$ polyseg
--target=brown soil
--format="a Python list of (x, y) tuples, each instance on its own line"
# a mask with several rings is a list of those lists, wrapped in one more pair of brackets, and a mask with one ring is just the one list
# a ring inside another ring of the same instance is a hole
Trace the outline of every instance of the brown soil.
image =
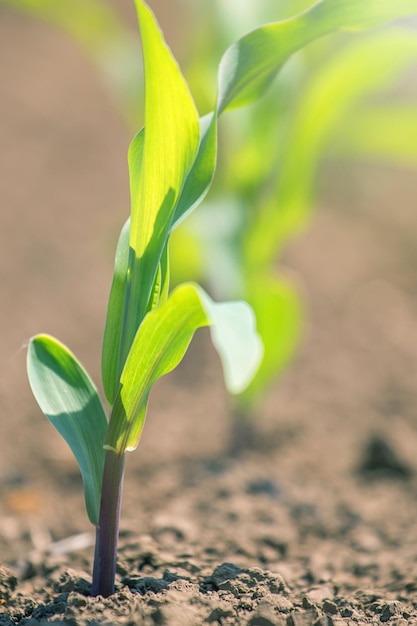
[(234, 459), (227, 456), (230, 412), (218, 365), (204, 333), (197, 337), (184, 363), (154, 390), (148, 422), (139, 448), (128, 460), (122, 519), (116, 595), (106, 600), (89, 598), (94, 534), (85, 515), (79, 473), (66, 447), (38, 411), (25, 379), (25, 340), (38, 331), (50, 331), (70, 346), (98, 381), (100, 344), (117, 234), (129, 207), (125, 156), (129, 137), (98, 77), (72, 43), (54, 31), (0, 8), (0, 55), (3, 79), (0, 84), (0, 199), (1, 353), (0, 405), (2, 409), (0, 445), (0, 625), (56, 624), (237, 625), (329, 626), (388, 623), (395, 626), (417, 624), (417, 437), (416, 392), (417, 352), (416, 191), (415, 172), (366, 167), (345, 169), (333, 167), (323, 172), (320, 210), (309, 232), (289, 249), (285, 262), (304, 292), (310, 322), (299, 357), (267, 397), (256, 415), (257, 447)]

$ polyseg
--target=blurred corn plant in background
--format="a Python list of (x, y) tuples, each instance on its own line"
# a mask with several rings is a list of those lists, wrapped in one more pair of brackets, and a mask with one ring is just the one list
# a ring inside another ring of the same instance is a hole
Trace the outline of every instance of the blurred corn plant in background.
[[(174, 234), (170, 252), (173, 281), (180, 282), (185, 274), (203, 282), (216, 298), (242, 298), (248, 301), (256, 313), (258, 329), (265, 347), (264, 360), (253, 382), (233, 403), (234, 422), (231, 446), (236, 450), (253, 443), (254, 431), (253, 419), (258, 401), (294, 355), (302, 335), (304, 306), (296, 287), (281, 269), (280, 262), (287, 243), (302, 232), (308, 223), (316, 203), (317, 180), (321, 163), (328, 158), (372, 158), (415, 167), (417, 163), (417, 105), (400, 95), (387, 101), (379, 96), (389, 93), (398, 80), (417, 60), (417, 36), (412, 23), (404, 21), (368, 32), (338, 33), (319, 40), (292, 56), (271, 86), (268, 95), (254, 105), (230, 113), (221, 123), (223, 140), (219, 147), (220, 166), (207, 202)], [(134, 35), (112, 7), (99, 0), (0, 0), (0, 4), (22, 9), (63, 29), (83, 47), (94, 62), (117, 100), (128, 125), (135, 128), (142, 119), (141, 72)], [(313, 2), (305, 0), (259, 0), (252, 2), (237, 0), (183, 0), (193, 27), (183, 34), (184, 58), (183, 67), (198, 107), (203, 114), (214, 109), (213, 92), (219, 59), (227, 46), (239, 36), (259, 24), (284, 19), (311, 6)]]

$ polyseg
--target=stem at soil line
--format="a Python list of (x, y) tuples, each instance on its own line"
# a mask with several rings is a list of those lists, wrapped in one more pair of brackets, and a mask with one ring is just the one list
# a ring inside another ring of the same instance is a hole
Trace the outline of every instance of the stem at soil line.
[(116, 568), (117, 548), (119, 529), (119, 523), (125, 458), (125, 454), (118, 454), (112, 450), (107, 450), (104, 467), (99, 522), (96, 531), (96, 542), (93, 571), (92, 590), (92, 596), (99, 596), (108, 597), (114, 593), (114, 585)]

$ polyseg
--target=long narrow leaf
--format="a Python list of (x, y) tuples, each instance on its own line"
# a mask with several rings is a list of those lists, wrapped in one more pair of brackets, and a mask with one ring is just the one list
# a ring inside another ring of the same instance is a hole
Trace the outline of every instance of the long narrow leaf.
[(409, 15), (417, 14), (417, 0), (400, 0), (394, 3), (390, 0), (321, 0), (308, 10), (290, 19), (266, 25), (256, 29), (241, 38), (229, 47), (222, 59), (219, 70), (219, 90), (217, 110), (219, 114), (223, 111), (250, 103), (258, 99), (265, 91), (282, 66), (294, 52), (317, 38), (342, 28), (366, 28)]
[(41, 409), (51, 423), (68, 443), (79, 465), (84, 485), (86, 508), (90, 520), (94, 525), (98, 523), (102, 476), (104, 464), (104, 454), (103, 445), (107, 429), (107, 419), (95, 386), (73, 354), (62, 344), (48, 335), (38, 335), (29, 342), (27, 364), (29, 381), (34, 395)]
[(126, 323), (123, 335), (126, 339), (123, 351), (126, 356), (137, 329), (147, 310), (157, 271), (174, 216), (175, 206), (187, 175), (195, 159), (199, 142), (199, 125), (197, 112), (185, 81), (171, 53), (164, 40), (153, 15), (143, 1), (135, 0), (142, 38), (145, 73), (145, 130), (143, 154), (139, 170), (132, 161), (132, 150), (129, 155), (132, 196), (130, 238), (130, 281), (128, 287), (128, 295)]
[(291, 126), (288, 131), (290, 139), (281, 155), (281, 167), (277, 183), (267, 205), (254, 222), (251, 230), (247, 232), (245, 255), (251, 271), (259, 271), (260, 266), (266, 266), (275, 258), (280, 247), (293, 234), (306, 225), (313, 203), (312, 196), (317, 168), (333, 134), (337, 132), (346, 115), (366, 97), (379, 92), (389, 86), (404, 68), (414, 63), (417, 57), (417, 37), (408, 29), (391, 29), (360, 40), (356, 40), (329, 60), (312, 78), (293, 114)]
[(107, 399), (111, 406), (117, 393), (121, 371), (123, 367), (121, 349), (121, 334), (123, 327), (123, 315), (128, 271), (129, 251), (129, 240), (130, 220), (127, 220), (122, 229), (117, 246), (113, 279), (109, 297), (103, 341), (102, 352), (102, 379), (104, 391)]
[[(107, 400), (112, 404), (116, 395), (122, 370), (128, 349), (123, 342), (123, 336), (126, 323), (128, 295), (127, 290), (129, 263), (130, 218), (122, 229), (117, 246), (114, 273), (108, 304), (102, 350), (102, 376), (103, 386)], [(130, 144), (129, 151), (130, 194), (132, 200), (138, 196), (139, 182), (138, 174), (141, 170), (143, 159), (145, 134), (143, 127), (136, 135)]]

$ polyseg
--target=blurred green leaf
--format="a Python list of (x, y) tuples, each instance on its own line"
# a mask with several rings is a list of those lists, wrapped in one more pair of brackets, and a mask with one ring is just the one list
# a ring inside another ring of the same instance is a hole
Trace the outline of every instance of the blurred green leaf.
[(331, 152), (332, 156), (379, 159), (389, 163), (396, 163), (413, 167), (417, 167), (417, 111), (415, 107), (401, 104), (395, 105), (385, 105), (381, 107), (370, 107), (360, 110), (355, 110), (347, 119), (345, 124), (339, 129)]
[(264, 275), (253, 281), (247, 287), (247, 299), (255, 312), (256, 316), (257, 330), (262, 340), (264, 347), (264, 356), (259, 368), (250, 384), (242, 392), (239, 402), (249, 405), (272, 383), (282, 370), (286, 367), (293, 356), (300, 341), (303, 324), (303, 305), (293, 285), (282, 279), (278, 279), (273, 276)]
[(417, 0), (399, 0), (394, 3), (390, 0), (321, 0), (308, 10), (290, 19), (266, 25), (252, 31), (241, 38), (229, 47), (222, 58), (219, 70), (219, 89), (217, 109), (219, 114), (223, 111), (254, 102), (264, 93), (279, 70), (293, 53), (319, 37), (342, 28), (365, 28), (410, 15), (417, 14)]
[(104, 464), (104, 452), (103, 445), (107, 429), (107, 419), (95, 386), (73, 354), (62, 344), (48, 335), (38, 335), (30, 340), (27, 357), (28, 376), (32, 391), (41, 409), (51, 423), (68, 443), (79, 465), (84, 485), (86, 508), (90, 520), (94, 525), (98, 524), (102, 477)]
[(329, 140), (344, 121), (348, 112), (369, 95), (377, 93), (391, 84), (405, 68), (415, 62), (417, 55), (417, 39), (414, 33), (405, 29), (391, 29), (352, 42), (329, 60), (321, 69), (314, 74), (301, 97), (288, 128), (288, 140), (281, 155), (281, 166), (276, 186), (267, 204), (254, 221), (245, 241), (245, 255), (248, 271), (255, 272), (271, 263), (284, 243), (304, 226), (308, 220), (313, 204), (313, 191), (317, 168), (328, 147)]
[(97, 48), (107, 44), (110, 39), (116, 35), (120, 36), (126, 30), (116, 12), (108, 5), (99, 0), (66, 0), (59, 2), (55, 0), (1, 0), (0, 4), (9, 5), (15, 9), (23, 10), (43, 20), (61, 28), (76, 40), (82, 43), (86, 49), (93, 51)]

